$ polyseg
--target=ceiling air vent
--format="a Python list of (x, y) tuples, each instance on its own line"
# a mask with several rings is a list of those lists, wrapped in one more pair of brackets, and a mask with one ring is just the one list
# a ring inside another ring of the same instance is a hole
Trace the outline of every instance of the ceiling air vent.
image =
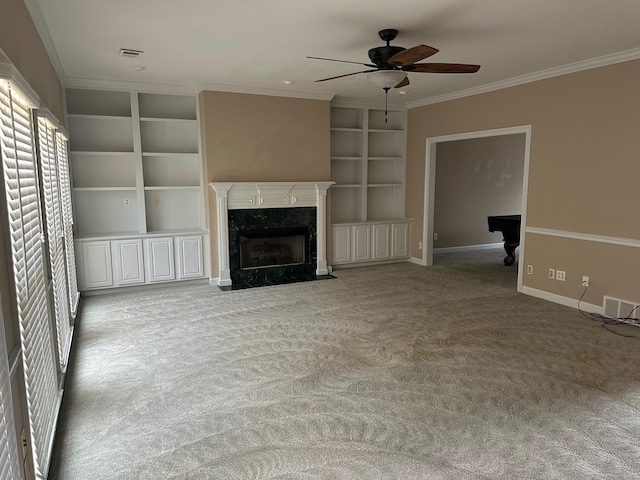
[(131, 58), (136, 58), (145, 52), (141, 51), (132, 49), (121, 48), (119, 52), (119, 55), (124, 57)]

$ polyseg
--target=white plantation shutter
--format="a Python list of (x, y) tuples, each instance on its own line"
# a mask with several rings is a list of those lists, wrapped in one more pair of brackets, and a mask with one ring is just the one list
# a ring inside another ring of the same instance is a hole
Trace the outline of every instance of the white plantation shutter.
[[(9, 364), (6, 347), (4, 328), (0, 328), (0, 480), (18, 480), (21, 478), (20, 461), (18, 451), (18, 443), (15, 428), (13, 409), (13, 402), (11, 393), (10, 374)], [(2, 323), (1, 309), (0, 311), (0, 323)]]
[(35, 161), (30, 107), (24, 95), (6, 81), (0, 79), (0, 141), (7, 205), (20, 329), (21, 343), (34, 471), (36, 475), (45, 478), (48, 468), (51, 446), (60, 400), (60, 394), (57, 382), (57, 368), (46, 293), (46, 282), (41, 238), (42, 222), (39, 207), (37, 172)]
[(56, 141), (56, 152), (61, 204), (62, 210), (62, 218), (64, 241), (66, 257), (66, 263), (69, 298), (71, 315), (75, 318), (77, 310), (79, 297), (76, 268), (73, 227), (73, 216), (71, 192), (71, 181), (69, 172), (68, 151), (68, 139), (59, 131), (55, 133)]
[(50, 260), (55, 314), (56, 334), (60, 370), (64, 372), (70, 349), (72, 332), (67, 289), (67, 276), (65, 267), (64, 236), (57, 170), (55, 132), (53, 126), (46, 118), (38, 118), (38, 137), (40, 165), (45, 208), (45, 222), (47, 227), (49, 256)]

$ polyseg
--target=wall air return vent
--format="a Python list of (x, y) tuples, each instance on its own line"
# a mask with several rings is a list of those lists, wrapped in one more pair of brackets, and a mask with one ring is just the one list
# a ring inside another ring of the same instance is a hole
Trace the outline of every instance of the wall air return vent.
[(623, 323), (627, 323), (640, 326), (640, 306), (636, 303), (611, 297), (605, 296), (603, 298), (603, 305), (604, 315), (610, 318), (625, 319)]
[(124, 57), (131, 58), (136, 58), (145, 52), (141, 51), (132, 49), (121, 48), (119, 52), (119, 55)]

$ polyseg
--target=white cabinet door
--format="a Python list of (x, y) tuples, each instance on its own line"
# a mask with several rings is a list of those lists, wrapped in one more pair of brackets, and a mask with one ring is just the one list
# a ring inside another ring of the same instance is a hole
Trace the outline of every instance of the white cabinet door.
[(401, 257), (405, 257), (409, 255), (408, 241), (409, 241), (409, 223), (395, 223), (391, 225), (392, 231), (392, 257), (396, 258)]
[(204, 269), (202, 245), (202, 236), (198, 235), (192, 236), (184, 236), (176, 237), (176, 262), (178, 273), (178, 279), (200, 278), (204, 276)]
[(356, 225), (352, 227), (353, 229), (353, 261), (367, 261), (371, 260), (371, 225)]
[(109, 241), (96, 241), (92, 242), (82, 242), (83, 283), (84, 289), (105, 288), (114, 286), (111, 255), (111, 247)]
[(149, 282), (157, 282), (175, 280), (173, 237), (158, 237), (156, 238), (149, 238), (145, 240), (145, 255)]
[(373, 260), (389, 259), (390, 255), (390, 224), (372, 224), (373, 242)]
[(351, 226), (337, 226), (333, 228), (333, 243), (332, 247), (333, 251), (333, 264), (346, 263), (351, 261)]
[(142, 239), (129, 239), (123, 240), (112, 241), (113, 265), (116, 286), (125, 285), (132, 285), (144, 283), (145, 279), (142, 244)]

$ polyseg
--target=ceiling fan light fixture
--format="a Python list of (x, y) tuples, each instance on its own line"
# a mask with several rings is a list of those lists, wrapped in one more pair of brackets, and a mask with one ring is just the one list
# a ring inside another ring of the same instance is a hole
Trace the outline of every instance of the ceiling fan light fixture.
[(381, 70), (368, 74), (367, 76), (370, 80), (378, 86), (384, 89), (389, 89), (394, 87), (404, 80), (407, 76), (406, 72), (398, 70)]

